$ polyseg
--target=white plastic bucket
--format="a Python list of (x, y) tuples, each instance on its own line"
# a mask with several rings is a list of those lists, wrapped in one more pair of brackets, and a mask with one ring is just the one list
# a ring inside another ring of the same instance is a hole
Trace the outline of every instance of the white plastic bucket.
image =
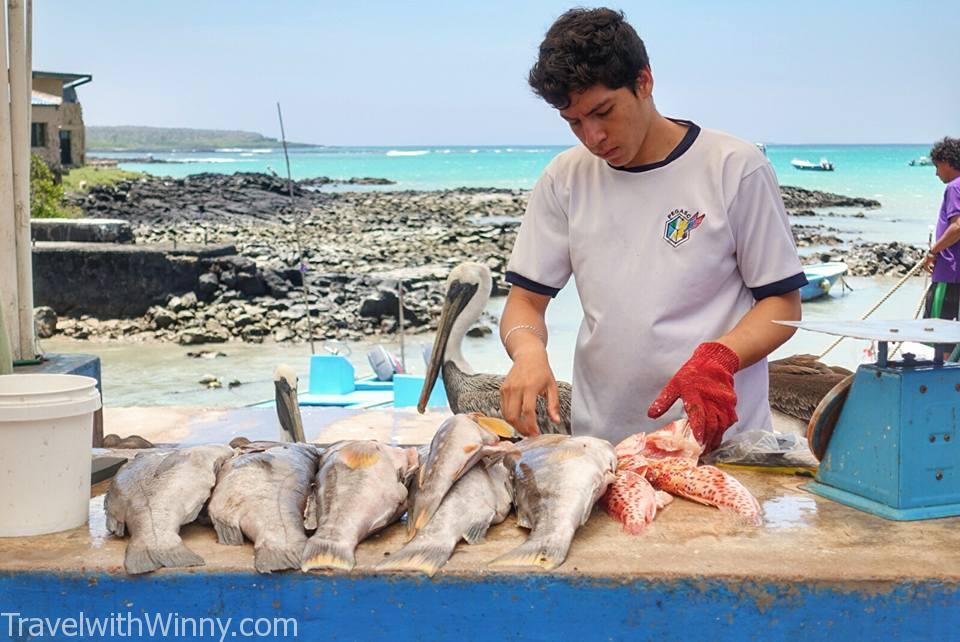
[(62, 531), (83, 525), (87, 521), (91, 478), (91, 449), (94, 412), (102, 406), (95, 379), (86, 376), (51, 374), (14, 374), (0, 376), (0, 537), (25, 536)]

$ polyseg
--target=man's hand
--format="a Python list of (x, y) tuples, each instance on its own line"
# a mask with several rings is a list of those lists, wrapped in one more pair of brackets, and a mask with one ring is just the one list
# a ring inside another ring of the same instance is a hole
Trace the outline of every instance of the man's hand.
[(932, 273), (934, 269), (936, 262), (937, 258), (937, 254), (931, 252), (927, 252), (924, 261), (923, 269), (925, 269), (928, 273)]
[(675, 374), (646, 412), (650, 418), (660, 417), (679, 399), (683, 399), (683, 404), (695, 437), (705, 448), (705, 452), (710, 452), (720, 445), (723, 434), (737, 419), (733, 376), (740, 366), (740, 358), (732, 349), (718, 342), (708, 342), (699, 345), (690, 358)]
[(513, 354), (513, 364), (501, 387), (501, 411), (505, 420), (511, 424), (521, 433), (528, 436), (539, 435), (536, 413), (538, 396), (545, 396), (549, 417), (557, 424), (561, 423), (559, 411), (559, 396), (557, 383), (549, 364), (545, 348), (538, 339), (525, 345)]

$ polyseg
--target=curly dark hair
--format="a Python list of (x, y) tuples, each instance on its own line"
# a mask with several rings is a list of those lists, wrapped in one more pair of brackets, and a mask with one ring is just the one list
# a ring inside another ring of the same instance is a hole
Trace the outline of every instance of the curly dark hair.
[(650, 65), (649, 59), (643, 42), (631, 25), (626, 22), (623, 13), (606, 8), (587, 9), (575, 8), (564, 13), (553, 23), (540, 46), (538, 59), (530, 71), (528, 81), (535, 93), (554, 107), (562, 110), (569, 106), (571, 94), (601, 83), (613, 90), (628, 86), (635, 93), (637, 75)]
[(930, 159), (936, 162), (945, 162), (956, 170), (960, 172), (960, 139), (946, 137), (934, 144), (930, 152)]

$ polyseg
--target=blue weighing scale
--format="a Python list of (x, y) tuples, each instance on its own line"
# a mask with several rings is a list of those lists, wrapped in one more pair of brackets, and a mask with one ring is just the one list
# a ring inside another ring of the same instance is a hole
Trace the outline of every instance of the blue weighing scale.
[(812, 452), (821, 461), (814, 481), (801, 487), (810, 492), (890, 520), (917, 520), (960, 515), (960, 448), (957, 427), (960, 404), (960, 363), (945, 363), (940, 353), (931, 361), (920, 360), (907, 352), (900, 361), (889, 360), (888, 343), (909, 341), (930, 344), (960, 343), (960, 322), (929, 319), (898, 321), (850, 321), (780, 322), (806, 330), (879, 342), (877, 363), (865, 364), (829, 392), (816, 409), (808, 425), (807, 436)]

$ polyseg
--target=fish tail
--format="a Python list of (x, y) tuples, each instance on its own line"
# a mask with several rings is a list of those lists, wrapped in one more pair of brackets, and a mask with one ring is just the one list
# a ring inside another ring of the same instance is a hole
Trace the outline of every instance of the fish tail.
[(213, 524), (218, 537), (218, 543), (226, 545), (242, 545), (244, 542), (244, 537), (239, 525), (229, 524), (212, 518)]
[(570, 546), (570, 540), (565, 538), (537, 538), (531, 537), (524, 543), (491, 562), (490, 566), (523, 567), (539, 567), (549, 571), (563, 564)]
[(335, 541), (311, 537), (303, 549), (301, 557), (301, 570), (306, 571), (320, 569), (329, 569), (352, 570), (356, 563), (354, 547)]
[(130, 542), (126, 550), (124, 564), (125, 570), (130, 574), (140, 574), (150, 572), (162, 567), (188, 567), (205, 565), (205, 560), (189, 549), (181, 542), (172, 546), (152, 547), (140, 543)]
[(446, 564), (453, 552), (453, 547), (433, 543), (424, 545), (416, 542), (412, 542), (376, 566), (378, 570), (420, 572), (430, 576), (434, 575), (438, 570)]
[(300, 567), (302, 546), (298, 544), (286, 546), (263, 545), (255, 547), (254, 554), (254, 565), (257, 572), (264, 573), (289, 569), (295, 569)]

